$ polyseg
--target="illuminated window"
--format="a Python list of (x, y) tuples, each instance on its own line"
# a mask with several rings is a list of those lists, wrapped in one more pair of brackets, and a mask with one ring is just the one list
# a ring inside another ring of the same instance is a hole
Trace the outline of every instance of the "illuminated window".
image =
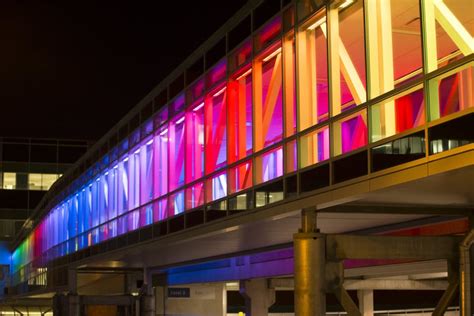
[(140, 200), (139, 201), (140, 193), (140, 147), (133, 152), (129, 156), (129, 163), (128, 161), (129, 169), (128, 173), (129, 177), (129, 188), (128, 186), (129, 194), (129, 209), (131, 210), (139, 206)]
[(16, 173), (6, 172), (4, 173), (3, 174), (3, 189), (16, 189)]
[(327, 53), (327, 44), (326, 35), (327, 31), (326, 14), (326, 10), (322, 9), (311, 19), (300, 27), (297, 37), (298, 55), (297, 63), (298, 89), (299, 100), (298, 105), (298, 118), (299, 124), (298, 128), (300, 131), (328, 119), (328, 86)]
[(186, 114), (186, 162), (186, 182), (188, 183), (200, 178), (204, 175), (204, 102), (199, 102), (189, 110)]
[(42, 174), (42, 185), (41, 185), (43, 190), (49, 190), (50, 188), (56, 181), (59, 177), (59, 175), (55, 174)]
[(256, 158), (256, 168), (255, 170), (256, 184), (262, 183), (274, 179), (283, 175), (283, 150), (281, 146), (277, 148), (269, 151), (261, 155)]
[(283, 89), (285, 120), (285, 125), (284, 132), (286, 137), (293, 135), (296, 131), (297, 124), (296, 119), (296, 107), (297, 103), (296, 98), (296, 72), (295, 39), (294, 33), (292, 32), (283, 38), (282, 48), (283, 50), (282, 54), (283, 62)]
[(153, 156), (153, 139), (147, 139), (145, 144), (141, 146), (140, 151), (140, 204), (146, 203), (152, 200), (153, 196), (153, 186), (154, 182), (153, 175), (154, 177), (153, 170), (154, 163)]
[(402, 94), (387, 100), (380, 104), (375, 105), (371, 107), (371, 141), (376, 141), (402, 132), (409, 129), (419, 126), (424, 123), (425, 119), (424, 102), (423, 90), (418, 86)]
[(28, 189), (31, 190), (49, 190), (50, 188), (58, 178), (60, 176), (57, 174), (47, 174), (32, 173), (28, 174)]
[(298, 158), (297, 149), (297, 145), (296, 140), (292, 140), (292, 141), (286, 143), (285, 146), (285, 173), (289, 173), (293, 172), (297, 170), (297, 156)]
[(154, 183), (153, 187), (154, 189), (154, 197), (156, 198), (162, 196), (168, 192), (168, 156), (169, 130), (167, 126), (160, 128), (154, 138), (154, 175), (153, 179)]
[(41, 190), (43, 189), (42, 182), (42, 174), (32, 173), (28, 175), (29, 190)]
[(225, 197), (227, 194), (227, 178), (225, 173), (221, 173), (221, 174), (215, 176), (211, 178), (206, 181), (206, 198), (207, 202), (209, 202)]
[(169, 160), (170, 164), (169, 169), (169, 190), (171, 191), (183, 185), (184, 185), (184, 163), (185, 155), (184, 151), (185, 147), (184, 145), (185, 141), (184, 139), (185, 135), (185, 116), (181, 115), (169, 124)]
[(282, 94), (282, 78), (281, 55), (281, 47), (275, 47), (268, 50), (255, 60), (253, 69), (254, 73), (254, 132), (254, 137), (255, 151), (258, 151), (281, 140), (283, 135)]
[(460, 68), (446, 73), (441, 76), (430, 81), (430, 93), (429, 106), (430, 120), (434, 120), (447, 115), (474, 107), (474, 94), (472, 93), (474, 90), (474, 63), (470, 63)]
[[(330, 53), (329, 60), (332, 76), (331, 80), (332, 92), (332, 116), (336, 115), (347, 109), (365, 102), (366, 98), (365, 71), (364, 19), (363, 4), (362, 0), (348, 1), (331, 5), (328, 20), (329, 30), (329, 34), (326, 33), (325, 22), (318, 26), (325, 37), (329, 37)], [(381, 5), (387, 3), (380, 1)]]
[(300, 137), (299, 146), (300, 168), (304, 168), (311, 165), (321, 162), (328, 159), (330, 155), (329, 150), (329, 127), (326, 126), (322, 128), (304, 135)]
[(153, 222), (158, 222), (163, 220), (167, 218), (168, 216), (168, 200), (169, 199), (165, 198), (154, 202), (153, 205)]
[(252, 164), (250, 160), (237, 166), (229, 170), (229, 193), (233, 193), (252, 187)]
[(426, 46), (425, 63), (426, 70), (430, 72), (440, 67), (459, 59), (464, 56), (468, 56), (474, 52), (474, 43), (473, 39), (474, 31), (474, 25), (472, 17), (474, 10), (474, 2), (471, 0), (429, 0), (421, 2), (424, 13), (424, 33)]
[(365, 18), (367, 34), (367, 45), (369, 89), (370, 99), (394, 89), (399, 84), (418, 78), (422, 71), (422, 49), (419, 4), (418, 0), (397, 1), (399, 0), (382, 1), (368, 0), (365, 6)]
[(333, 147), (334, 155), (338, 155), (350, 152), (366, 145), (368, 140), (367, 135), (367, 118), (366, 110), (355, 113), (335, 123), (334, 124), (334, 142)]
[(201, 181), (200, 183), (195, 184), (190, 187), (186, 189), (186, 209), (191, 209), (195, 208), (204, 204), (204, 185)]
[(184, 189), (183, 191), (179, 191), (175, 193), (170, 196), (170, 206), (169, 215), (172, 216), (180, 214), (184, 212), (185, 208), (185, 198)]
[(224, 166), (227, 160), (226, 145), (227, 141), (226, 140), (226, 103), (227, 91), (226, 87), (222, 87), (210, 93), (206, 98), (205, 103), (205, 130), (206, 138), (205, 136), (206, 158), (205, 165), (206, 173), (210, 173)]
[(228, 83), (229, 91), (228, 109), (229, 137), (229, 162), (231, 163), (244, 158), (252, 152), (252, 76), (251, 69), (244, 68)]

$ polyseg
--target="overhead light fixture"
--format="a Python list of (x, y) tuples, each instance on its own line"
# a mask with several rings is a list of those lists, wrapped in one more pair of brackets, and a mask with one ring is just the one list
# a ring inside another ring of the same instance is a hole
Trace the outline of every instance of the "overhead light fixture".
[(279, 48), (264, 58), (263, 57), (263, 62), (267, 62), (268, 61), (277, 55), (281, 52), (281, 47)]
[(194, 108), (193, 111), (197, 111), (201, 109), (204, 105), (204, 102), (201, 103)]
[(182, 117), (175, 122), (175, 124), (182, 124), (180, 123), (184, 122), (185, 117), (184, 116)]
[(213, 96), (214, 97), (216, 97), (222, 94), (226, 89), (226, 87), (223, 87), (222, 89), (216, 92)]
[(246, 76), (252, 72), (252, 69), (251, 68), (249, 69), (238, 77), (236, 79), (237, 81)]
[(326, 22), (326, 16), (324, 16), (313, 24), (308, 27), (308, 30), (313, 30), (320, 26)]
[(339, 7), (339, 9), (343, 9), (347, 7), (353, 3), (355, 1), (351, 0), (347, 0), (343, 2)]

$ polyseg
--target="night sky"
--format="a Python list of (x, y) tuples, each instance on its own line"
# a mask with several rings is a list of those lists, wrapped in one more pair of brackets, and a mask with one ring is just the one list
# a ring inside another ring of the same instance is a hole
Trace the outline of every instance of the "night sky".
[(216, 1), (169, 1), (159, 0), (153, 1), (65, 0), (59, 1), (37, 0), (24, 1), (2, 0), (0, 4), (0, 136), (72, 138), (97, 140), (104, 134), (167, 75), (247, 2), (246, 0)]

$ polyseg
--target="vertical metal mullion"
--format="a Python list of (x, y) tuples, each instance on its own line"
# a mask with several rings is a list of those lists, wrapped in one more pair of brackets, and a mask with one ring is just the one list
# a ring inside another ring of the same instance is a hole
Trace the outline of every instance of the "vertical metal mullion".
[[(256, 186), (257, 158), (254, 152), (256, 152), (255, 147), (256, 132), (255, 127), (255, 92), (254, 94), (255, 88), (255, 56), (256, 56), (255, 52), (254, 33), (255, 35), (254, 28), (254, 9), (250, 13), (251, 32), (250, 36), (251, 44), (251, 67), (252, 71), (250, 75), (251, 75), (252, 85), (251, 89), (252, 93), (252, 159), (252, 186)], [(256, 191), (252, 190), (253, 194), (253, 198), (252, 205), (254, 209), (256, 206)]]
[[(363, 41), (364, 48), (365, 62), (366, 96), (366, 101), (370, 100), (372, 91), (370, 76), (370, 51), (368, 48), (368, 44), (370, 32), (369, 32), (366, 19), (368, 12), (366, 6), (366, 1), (364, 0), (362, 3), (363, 20), (364, 38), (364, 43)], [(371, 109), (373, 105), (366, 105), (367, 117), (367, 145), (367, 167), (368, 173), (370, 176), (372, 169), (371, 170), (372, 163), (371, 147), (372, 123), (372, 113)]]
[(335, 154), (334, 145), (334, 129), (335, 127), (332, 108), (333, 110), (332, 102), (333, 104), (332, 95), (332, 79), (330, 57), (330, 49), (329, 40), (331, 36), (332, 31), (330, 25), (329, 17), (328, 13), (330, 9), (330, 4), (328, 3), (325, 7), (326, 21), (329, 21), (326, 24), (326, 34), (328, 34), (326, 37), (326, 50), (327, 52), (326, 59), (328, 79), (328, 112), (329, 116), (328, 120), (329, 132), (329, 142), (330, 150), (329, 165), (330, 185), (334, 183), (334, 167), (332, 161)]

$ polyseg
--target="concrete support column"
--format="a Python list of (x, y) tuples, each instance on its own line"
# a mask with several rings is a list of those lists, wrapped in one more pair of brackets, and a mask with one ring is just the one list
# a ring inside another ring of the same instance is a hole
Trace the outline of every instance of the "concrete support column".
[(157, 286), (154, 288), (155, 292), (155, 312), (157, 316), (164, 316), (165, 314), (165, 299), (166, 301), (165, 292), (165, 286)]
[(143, 273), (143, 277), (144, 281), (142, 290), (142, 294), (140, 298), (140, 316), (155, 316), (155, 292), (152, 285), (152, 275), (150, 271), (145, 267)]
[(52, 310), (54, 315), (63, 315), (65, 312), (65, 306), (64, 308), (65, 302), (65, 295), (63, 294), (58, 294), (60, 293), (56, 294), (55, 294), (52, 301)]
[(302, 211), (302, 227), (299, 233), (294, 235), (294, 268), (295, 288), (294, 292), (295, 298), (295, 316), (325, 316), (326, 312), (325, 273), (325, 267), (326, 263), (325, 256), (325, 236), (317, 231), (317, 212), (313, 209), (306, 209)]
[(459, 266), (459, 278), (460, 282), (459, 286), (460, 294), (460, 314), (463, 316), (467, 316), (472, 315), (472, 311), (474, 304), (474, 297), (473, 293), (474, 287), (474, 281), (472, 277), (474, 272), (474, 264), (472, 264), (474, 257), (474, 250), (472, 246), (474, 242), (474, 221), (472, 217), (469, 218), (471, 229), (462, 242), (459, 249), (460, 253)]
[(359, 309), (362, 316), (373, 316), (374, 314), (374, 305), (373, 290), (359, 290), (357, 292), (359, 303)]
[(143, 316), (155, 316), (155, 296), (153, 295), (142, 295), (140, 299), (140, 315)]
[(245, 280), (240, 282), (240, 292), (245, 299), (246, 307), (246, 316), (267, 316), (269, 307), (275, 303), (275, 290), (268, 287), (269, 282), (265, 279), (254, 279), (250, 280)]
[(76, 316), (80, 316), (80, 297), (75, 294), (66, 294), (68, 295), (60, 294), (56, 294), (53, 298), (53, 315)]
[(69, 313), (67, 314), (70, 316), (80, 316), (81, 305), (80, 304), (80, 299), (79, 295), (75, 294), (68, 294), (67, 297)]

